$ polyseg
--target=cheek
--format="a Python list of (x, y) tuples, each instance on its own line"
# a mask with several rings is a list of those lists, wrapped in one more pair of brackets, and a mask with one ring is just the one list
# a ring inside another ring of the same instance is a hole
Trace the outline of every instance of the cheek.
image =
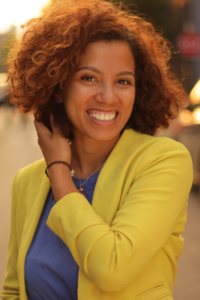
[(71, 123), (75, 126), (79, 126), (77, 125), (80, 124), (80, 123), (82, 119), (82, 115), (83, 109), (80, 101), (80, 97), (76, 94), (78, 93), (73, 93), (75, 94), (68, 94), (66, 98), (65, 97), (64, 105), (66, 114)]
[(64, 104), (65, 110), (65, 114), (66, 112), (67, 117), (71, 122), (73, 125), (74, 114), (74, 110), (73, 101), (71, 101), (71, 98), (66, 97), (63, 104)]
[(65, 106), (68, 109), (74, 108), (76, 107), (77, 109), (82, 107), (83, 103), (84, 103), (84, 99), (86, 99), (87, 95), (88, 94), (87, 89), (85, 89), (78, 84), (76, 83), (74, 83), (68, 90), (65, 94), (64, 100)]
[(74, 108), (76, 105), (76, 99), (78, 99), (77, 94), (76, 96), (76, 91), (73, 89), (69, 89), (71, 90), (67, 90), (69, 91), (65, 93), (64, 100), (63, 100), (66, 112), (66, 113), (68, 112), (70, 112), (75, 109)]

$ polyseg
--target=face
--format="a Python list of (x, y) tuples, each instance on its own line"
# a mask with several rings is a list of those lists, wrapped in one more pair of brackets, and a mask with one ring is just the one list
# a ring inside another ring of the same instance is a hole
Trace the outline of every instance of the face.
[(63, 100), (67, 116), (73, 125), (73, 132), (74, 138), (89, 138), (94, 140), (103, 141), (118, 139), (122, 130), (130, 117), (132, 111), (135, 98), (135, 63), (133, 55), (129, 46), (126, 42), (116, 41), (111, 42), (99, 41), (88, 45), (84, 53), (81, 57), (76, 70), (71, 74), (70, 78), (66, 83), (63, 90)]

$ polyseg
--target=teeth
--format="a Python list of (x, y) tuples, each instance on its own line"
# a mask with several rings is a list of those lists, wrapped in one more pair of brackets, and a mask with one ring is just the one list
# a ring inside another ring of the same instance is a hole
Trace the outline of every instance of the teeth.
[(88, 114), (95, 119), (103, 121), (109, 121), (113, 120), (116, 116), (116, 113), (108, 114), (100, 114), (90, 113), (92, 114)]

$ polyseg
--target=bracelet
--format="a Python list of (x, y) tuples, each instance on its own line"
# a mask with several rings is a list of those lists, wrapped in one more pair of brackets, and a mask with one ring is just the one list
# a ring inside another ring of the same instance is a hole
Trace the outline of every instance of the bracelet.
[(45, 171), (45, 175), (46, 173), (47, 177), (49, 177), (48, 172), (48, 168), (54, 164), (58, 164), (59, 163), (67, 165), (70, 169), (70, 174), (73, 178), (74, 172), (75, 171), (71, 168), (70, 164), (66, 163), (68, 162), (60, 161), (55, 161), (51, 163), (46, 167)]

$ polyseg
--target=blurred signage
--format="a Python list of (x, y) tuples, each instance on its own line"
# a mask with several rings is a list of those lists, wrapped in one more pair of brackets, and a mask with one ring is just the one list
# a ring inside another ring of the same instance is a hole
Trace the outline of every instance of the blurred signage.
[(178, 36), (177, 41), (177, 45), (178, 49), (180, 52), (181, 56), (182, 56), (189, 59), (194, 59), (200, 57), (200, 34), (193, 32), (183, 32)]

